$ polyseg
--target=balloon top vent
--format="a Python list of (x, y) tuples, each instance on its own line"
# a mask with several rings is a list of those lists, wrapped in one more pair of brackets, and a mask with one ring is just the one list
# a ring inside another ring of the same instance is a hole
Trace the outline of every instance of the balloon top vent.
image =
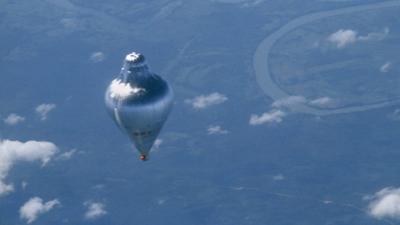
[(127, 54), (125, 58), (125, 61), (131, 63), (137, 64), (144, 63), (145, 59), (145, 57), (141, 54), (136, 52), (132, 52), (132, 53)]

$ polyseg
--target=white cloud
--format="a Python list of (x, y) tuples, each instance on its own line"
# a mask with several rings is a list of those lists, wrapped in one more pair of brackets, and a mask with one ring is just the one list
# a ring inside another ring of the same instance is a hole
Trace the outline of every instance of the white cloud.
[(72, 158), (73, 156), (77, 151), (76, 149), (73, 149), (69, 151), (63, 153), (58, 156), (58, 159), (63, 160), (68, 160)]
[(166, 201), (166, 199), (158, 199), (157, 202), (158, 205), (163, 205)]
[(93, 52), (90, 56), (90, 60), (95, 63), (98, 63), (104, 61), (106, 57), (104, 53), (102, 52)]
[(309, 100), (303, 96), (287, 96), (289, 97), (282, 98), (275, 101), (271, 104), (272, 110), (266, 112), (261, 115), (257, 115), (255, 114), (251, 115), (249, 123), (252, 125), (260, 125), (266, 123), (279, 123), (283, 121), (283, 119), (288, 113), (287, 111), (293, 108), (303, 105), (307, 104), (311, 106), (325, 107), (329, 106), (333, 106), (336, 102), (332, 98), (328, 97), (321, 97), (313, 100)]
[(266, 0), (255, 0), (251, 1), (242, 5), (245, 7), (253, 7), (259, 5), (259, 4), (264, 2)]
[(158, 149), (162, 143), (164, 141), (161, 139), (157, 138), (154, 143), (153, 146), (154, 148)]
[(342, 48), (346, 46), (354, 43), (358, 41), (378, 41), (383, 39), (389, 34), (389, 30), (390, 29), (386, 28), (381, 32), (373, 32), (369, 33), (365, 36), (359, 36), (357, 32), (357, 31), (349, 29), (340, 29), (334, 33), (333, 33), (328, 37), (328, 41), (332, 42), (333, 43), (338, 47), (336, 48)]
[(329, 41), (335, 43), (338, 48), (342, 48), (357, 41), (357, 32), (353, 30), (348, 29), (348, 30), (341, 29), (336, 32), (330, 35), (328, 38)]
[(329, 97), (322, 97), (311, 100), (306, 99), (304, 96), (290, 96), (285, 98), (284, 98), (274, 101), (271, 106), (275, 108), (289, 108), (305, 104), (309, 104), (313, 106), (317, 106), (322, 107), (330, 106), (336, 102), (331, 98)]
[(390, 71), (392, 65), (391, 62), (387, 62), (380, 67), (380, 72), (385, 73), (389, 72), (389, 69)]
[(249, 0), (213, 0), (214, 2), (227, 3), (235, 4), (238, 3), (242, 3), (247, 1)]
[(4, 122), (8, 125), (15, 125), (24, 121), (25, 121), (25, 118), (14, 113), (13, 113), (9, 115), (8, 116), (8, 117), (4, 119)]
[(25, 161), (29, 162), (36, 161), (41, 161), (43, 166), (47, 163), (58, 150), (57, 146), (50, 142), (38, 141), (31, 141), (25, 142), (6, 140), (1, 140), (0, 143), (0, 196), (8, 193), (14, 190), (13, 185), (5, 183), (5, 178), (7, 177), (8, 173), (15, 163), (21, 161)]
[(278, 181), (284, 180), (285, 178), (282, 174), (278, 174), (273, 176), (273, 180)]
[(14, 191), (14, 188), (12, 184), (7, 184), (3, 182), (5, 181), (0, 181), (0, 196), (4, 195), (10, 192)]
[(369, 209), (368, 211), (370, 215), (376, 218), (381, 219), (385, 218), (400, 219), (400, 188), (393, 188), (389, 187), (383, 189), (376, 193), (372, 196), (372, 200), (369, 205)]
[(95, 202), (85, 202), (84, 204), (87, 208), (87, 210), (84, 217), (87, 219), (91, 220), (96, 219), (107, 214), (107, 211), (105, 210), (105, 206), (103, 203)]
[(309, 101), (309, 104), (314, 106), (323, 107), (329, 106), (333, 104), (334, 102), (332, 98), (328, 97), (322, 97)]
[(265, 1), (263, 0), (211, 0), (214, 2), (230, 4), (240, 4), (245, 7), (255, 6)]
[(20, 218), (26, 220), (28, 224), (34, 222), (38, 217), (40, 215), (50, 211), (51, 210), (55, 207), (61, 205), (59, 201), (56, 199), (43, 203), (42, 199), (38, 197), (34, 197), (30, 199), (20, 208), (19, 212), (20, 214)]
[(304, 104), (308, 101), (307, 100), (305, 97), (301, 96), (291, 96), (277, 100), (272, 103), (272, 107), (278, 108), (287, 107), (289, 108), (298, 105)]
[(110, 97), (120, 99), (124, 99), (135, 95), (139, 95), (143, 94), (146, 90), (142, 88), (137, 87), (133, 87), (128, 83), (126, 83), (119, 79), (115, 79), (111, 82), (110, 87)]
[(221, 104), (229, 99), (225, 96), (217, 92), (214, 92), (214, 93), (207, 95), (201, 95), (194, 98), (185, 100), (185, 103), (190, 104), (191, 104), (193, 108), (198, 109), (203, 109), (213, 105)]
[(209, 135), (218, 134), (225, 134), (229, 133), (229, 132), (221, 127), (222, 126), (217, 125), (216, 126), (212, 126), (208, 127), (207, 131)]
[(28, 185), (28, 182), (24, 181), (22, 181), (21, 184), (22, 189), (25, 190)]
[(46, 120), (49, 112), (51, 112), (54, 108), (55, 110), (56, 105), (54, 104), (47, 104), (43, 103), (45, 104), (41, 104), (37, 106), (35, 110), (36, 112), (40, 117), (42, 121)]
[(360, 36), (359, 35), (358, 40), (365, 41), (379, 41), (384, 39), (389, 33), (389, 28), (384, 28), (383, 32), (373, 32), (369, 33), (365, 36)]
[(158, 138), (154, 141), (153, 148), (157, 149), (160, 148), (161, 143), (162, 145), (163, 140), (159, 138)]
[(286, 114), (286, 113), (280, 110), (271, 110), (273, 111), (263, 113), (263, 114), (259, 116), (254, 114), (252, 115), (251, 115), (249, 123), (251, 125), (260, 125), (266, 123), (278, 123), (282, 122), (282, 118), (287, 115)]
[(158, 151), (160, 147), (163, 142), (163, 140), (158, 138), (154, 141), (154, 143), (151, 149), (152, 152), (156, 152)]

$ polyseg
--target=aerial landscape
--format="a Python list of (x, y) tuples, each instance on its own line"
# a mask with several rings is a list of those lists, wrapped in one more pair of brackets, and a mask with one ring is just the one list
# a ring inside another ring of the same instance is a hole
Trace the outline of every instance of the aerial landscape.
[[(295, 225), (400, 225), (400, 182), (399, 178), (400, 138), (400, 27), (400, 0), (199, 0), (119, 0), (110, 2), (99, 0), (45, 0), (13, 1), (0, 1), (0, 156), (0, 225), (45, 224), (140, 224), (163, 225), (177, 224), (210, 225), (254, 224)], [(130, 107), (127, 115), (120, 99), (127, 93), (142, 96), (141, 103), (151, 105), (153, 111), (137, 116)], [(147, 75), (147, 69), (153, 73), (152, 81), (139, 88), (128, 86), (134, 70)], [(124, 121), (139, 123), (153, 119), (154, 124), (144, 124), (154, 130), (136, 133), (137, 137), (128, 137), (132, 129)], [(150, 135), (148, 140), (140, 142), (142, 135)], [(154, 114), (158, 106), (160, 113)]]

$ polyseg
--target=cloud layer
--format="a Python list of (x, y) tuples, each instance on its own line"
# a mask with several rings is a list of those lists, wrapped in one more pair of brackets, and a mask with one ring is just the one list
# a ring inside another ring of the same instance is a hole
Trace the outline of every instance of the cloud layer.
[(328, 97), (322, 97), (312, 100), (307, 99), (303, 96), (290, 96), (274, 101), (271, 105), (272, 109), (268, 112), (266, 112), (260, 115), (254, 114), (250, 115), (249, 125), (259, 125), (267, 123), (278, 123), (282, 122), (284, 117), (288, 115), (288, 111), (292, 110), (296, 107), (307, 104), (307, 105), (319, 107), (327, 107), (332, 106), (336, 103), (332, 98)]
[(322, 98), (313, 99), (315, 100), (310, 100), (309, 103), (310, 105), (319, 107), (323, 107), (332, 106), (330, 105), (334, 104), (334, 100), (332, 98), (328, 97), (320, 97)]
[(87, 219), (91, 220), (96, 219), (107, 214), (107, 211), (105, 210), (105, 206), (103, 203), (95, 202), (85, 202), (84, 204), (87, 208), (87, 210), (84, 216)]
[(391, 62), (387, 62), (380, 67), (380, 72), (385, 73), (389, 72), (389, 69), (390, 71), (392, 65)]
[(31, 162), (34, 161), (41, 161), (43, 166), (51, 159), (58, 149), (56, 145), (50, 142), (40, 141), (31, 141), (25, 142), (6, 140), (1, 140), (0, 143), (0, 196), (8, 193), (14, 190), (13, 185), (5, 183), (5, 178), (7, 177), (8, 173), (15, 163), (21, 161)]
[(161, 144), (163, 143), (163, 139), (157, 138), (154, 142), (154, 143), (151, 149), (151, 152), (157, 152), (160, 148)]
[(332, 34), (328, 37), (328, 40), (333, 43), (339, 48), (342, 48), (357, 41), (357, 32), (353, 30), (347, 30), (341, 29), (336, 32)]
[(4, 119), (4, 121), (6, 124), (11, 126), (14, 125), (18, 124), (26, 120), (25, 119), (25, 118), (14, 113), (13, 113), (9, 115), (8, 116), (8, 117)]
[(93, 52), (90, 56), (90, 60), (95, 63), (98, 63), (104, 61), (106, 57), (104, 53), (102, 52)]
[(304, 104), (308, 101), (307, 100), (305, 97), (301, 96), (289, 96), (289, 97), (277, 100), (272, 103), (272, 107), (279, 108), (289, 108), (293, 106)]
[(71, 159), (76, 153), (77, 151), (76, 149), (72, 149), (69, 151), (67, 151), (61, 154), (57, 157), (57, 159), (62, 160), (67, 160)]
[(52, 110), (56, 108), (56, 105), (54, 104), (47, 104), (43, 103), (45, 104), (41, 104), (37, 106), (35, 110), (38, 115), (39, 115), (41, 120), (43, 121), (47, 119), (48, 113), (52, 111)]
[(285, 178), (285, 176), (281, 174), (276, 174), (278, 175), (274, 175), (273, 178), (272, 176), (273, 180), (278, 181), (284, 180)]
[(360, 36), (357, 31), (350, 29), (340, 29), (337, 31), (333, 33), (328, 37), (328, 41), (329, 41), (335, 44), (337, 48), (343, 48), (358, 41), (369, 41), (373, 40), (378, 41), (383, 39), (389, 34), (389, 30), (388, 28), (384, 28), (383, 32), (373, 32), (369, 33), (365, 36)]
[(54, 208), (54, 207), (59, 206), (61, 205), (59, 201), (56, 199), (49, 201), (44, 203), (42, 199), (38, 197), (34, 197), (30, 199), (20, 208), (19, 212), (20, 214), (20, 218), (25, 220), (28, 222), (26, 223), (31, 223), (35, 221), (38, 217), (40, 215), (48, 212)]
[(286, 113), (280, 110), (273, 110), (269, 112), (266, 112), (260, 115), (256, 115), (256, 114), (251, 115), (249, 123), (251, 125), (259, 125), (267, 123), (278, 123), (282, 122), (282, 118), (287, 115), (286, 114)]
[(372, 200), (369, 205), (369, 214), (374, 217), (379, 219), (388, 218), (396, 219), (400, 219), (400, 188), (393, 188), (389, 187), (383, 189), (373, 195)]
[(191, 104), (193, 108), (198, 109), (203, 109), (209, 107), (213, 105), (217, 105), (222, 103), (228, 100), (229, 99), (225, 96), (217, 92), (214, 92), (214, 93), (207, 95), (201, 95), (194, 98), (185, 100), (185, 101), (187, 104)]
[(212, 126), (208, 127), (207, 132), (209, 135), (218, 134), (225, 134), (229, 133), (229, 132), (221, 127), (222, 126), (217, 125), (216, 126)]

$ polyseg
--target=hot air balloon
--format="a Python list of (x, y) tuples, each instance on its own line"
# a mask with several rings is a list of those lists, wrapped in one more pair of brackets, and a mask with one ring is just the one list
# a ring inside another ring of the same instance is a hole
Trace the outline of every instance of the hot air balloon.
[(127, 134), (140, 154), (140, 159), (143, 161), (147, 160), (150, 151), (171, 110), (173, 102), (173, 93), (168, 83), (159, 76), (151, 72), (146, 63), (145, 58), (142, 54), (133, 52), (126, 56), (119, 76), (110, 83), (105, 94), (105, 103), (107, 110), (117, 125), (123, 132)]

